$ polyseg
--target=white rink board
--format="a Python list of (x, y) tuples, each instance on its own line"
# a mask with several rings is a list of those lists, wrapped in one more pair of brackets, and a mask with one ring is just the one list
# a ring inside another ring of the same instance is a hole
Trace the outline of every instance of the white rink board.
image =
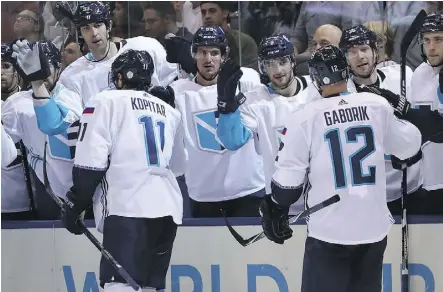
[[(300, 292), (301, 274), (306, 226), (297, 224), (294, 228), (294, 237), (282, 246), (274, 244), (265, 239), (247, 247), (240, 246), (232, 237), (225, 226), (194, 227), (188, 226), (180, 226), (174, 247), (172, 260), (167, 279), (167, 291), (178, 292), (288, 292)], [(90, 292), (99, 291), (97, 280), (100, 254), (85, 236), (73, 236), (63, 228), (47, 229), (2, 229), (2, 274), (1, 285), (2, 291), (13, 292), (56, 292)], [(411, 292), (443, 292), (443, 224), (411, 224), (410, 229), (410, 258)], [(401, 228), (398, 224), (393, 226), (388, 238), (388, 246), (385, 254), (384, 267), (383, 292), (400, 292), (401, 236)], [(260, 226), (236, 226), (242, 235), (249, 236), (261, 231)], [(101, 239), (100, 234), (91, 228), (92, 232)]]

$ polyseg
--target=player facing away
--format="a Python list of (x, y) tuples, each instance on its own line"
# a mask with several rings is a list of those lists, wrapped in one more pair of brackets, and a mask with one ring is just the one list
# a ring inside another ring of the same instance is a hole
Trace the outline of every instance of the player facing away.
[[(176, 76), (176, 66), (166, 62), (166, 52), (160, 43), (153, 38), (139, 37), (113, 42), (110, 35), (112, 24), (109, 8), (100, 1), (86, 1), (80, 2), (72, 18), (77, 29), (82, 36), (90, 52), (72, 63), (63, 71), (51, 95), (43, 84), (41, 74), (36, 74), (43, 71), (46, 61), (43, 56), (38, 54), (38, 46), (33, 46), (32, 51), (26, 48), (30, 46), (27, 41), (17, 42), (17, 58), (20, 66), (32, 80), (32, 86), (34, 93), (34, 106), (40, 130), (48, 135), (48, 152), (47, 159), (49, 164), (53, 160), (64, 162), (64, 166), (59, 168), (56, 173), (60, 182), (72, 184), (72, 166), (79, 129), (79, 120), (85, 105), (91, 97), (108, 88), (111, 64), (117, 56), (129, 49), (144, 50), (150, 53), (154, 62), (154, 70), (151, 80), (154, 85), (166, 85), (173, 81)], [(94, 208), (101, 208), (100, 198), (106, 190), (106, 182), (97, 189), (97, 194), (94, 198)], [(96, 220), (97, 226), (101, 231), (101, 215)]]
[[(191, 48), (197, 67), (197, 75), (192, 79), (180, 79), (171, 85), (175, 92), (177, 109), (181, 112), (183, 121), (183, 145), (187, 151), (188, 157), (185, 174), (190, 199), (191, 215), (195, 217), (221, 217), (220, 209), (224, 210), (228, 216), (237, 217), (250, 217), (258, 216), (257, 210), (264, 192), (265, 185), (264, 181), (262, 159), (257, 153), (252, 140), (240, 149), (234, 152), (227, 150), (216, 134), (217, 124), (220, 114), (217, 108), (217, 86), (221, 64), (227, 60), (229, 49), (224, 31), (219, 27), (202, 27), (195, 33)], [(235, 84), (240, 83), (241, 90), (248, 91), (260, 83), (258, 73), (252, 69), (242, 68), (244, 75), (237, 75)], [(236, 86), (233, 90), (237, 90)]]
[[(362, 86), (375, 86), (381, 88), (390, 90), (398, 94), (400, 93), (400, 71), (391, 67), (376, 68), (378, 57), (378, 47), (376, 34), (364, 26), (360, 25), (344, 30), (339, 43), (340, 49), (345, 53), (350, 70), (351, 75), (351, 79), (348, 83), (348, 92), (362, 91)], [(386, 163), (387, 199), (390, 211), (400, 215), (401, 205), (401, 191), (402, 171), (394, 168), (391, 160), (390, 153), (386, 153)], [(422, 152), (417, 152), (419, 153), (408, 161), (407, 184), (407, 191), (410, 196), (410, 203), (414, 200), (421, 200), (417, 192), (423, 184), (423, 175)], [(411, 94), (410, 85), (410, 76), (406, 76), (407, 78), (406, 82), (407, 94)]]
[(288, 118), (286, 131), (283, 137), (272, 182), (272, 195), (266, 196), (260, 208), (265, 235), (271, 240), (281, 244), (293, 235), (288, 225), (288, 207), (300, 198), (304, 190), (307, 192), (307, 203), (308, 207), (321, 202), (335, 194), (340, 195), (340, 202), (311, 215), (308, 221), (308, 235), (305, 244), (301, 292), (338, 292), (349, 291), (370, 292), (381, 291), (383, 255), (386, 247), (388, 232), (393, 221), (386, 204), (386, 187), (384, 153), (391, 153), (403, 160), (419, 152), (421, 135), (417, 128), (408, 122), (397, 119), (392, 108), (384, 98), (370, 93), (347, 93), (348, 66), (344, 54), (336, 47), (329, 45), (314, 51), (309, 62), (310, 76), (323, 98), (303, 105)]
[[(36, 207), (36, 213), (37, 219), (44, 220), (55, 220), (59, 218), (60, 210), (59, 206), (54, 202), (46, 192), (43, 183), (43, 166), (44, 148), (46, 135), (39, 130), (36, 116), (33, 105), (33, 90), (27, 90), (21, 91), (9, 97), (2, 107), (2, 113), (5, 129), (16, 143), (22, 141), (28, 152), (27, 158), (30, 169), (30, 173), (33, 178), (33, 183), (35, 187), (34, 196)], [(61, 70), (61, 53), (51, 41), (44, 41), (39, 44), (42, 53), (48, 61), (48, 75), (44, 81), (44, 85), (50, 93), (57, 83)], [(50, 159), (48, 163), (47, 171), (49, 180), (56, 194), (63, 197), (72, 185), (72, 179), (60, 181), (57, 171), (66, 167), (70, 170), (71, 168), (70, 164), (63, 161)]]
[[(116, 58), (112, 65), (112, 80), (117, 90), (101, 92), (89, 101), (80, 120), (81, 126), (73, 171), (73, 189), (66, 195), (67, 200), (63, 208), (62, 219), (67, 229), (74, 234), (82, 234), (77, 225), (80, 215), (89, 205), (95, 190), (104, 176), (108, 183), (108, 192), (103, 199), (106, 203), (104, 211), (106, 214), (103, 233), (103, 245), (145, 291), (159, 291), (165, 288), (165, 279), (169, 264), (177, 228), (182, 221), (183, 204), (179, 186), (169, 165), (176, 132), (181, 122), (180, 113), (174, 108), (148, 92), (151, 86), (151, 79), (154, 69), (154, 61), (147, 51), (128, 50)], [(100, 264), (100, 282), (105, 292), (117, 292), (134, 291), (103, 258)]]
[[(250, 91), (235, 96), (237, 85), (230, 82), (240, 70), (238, 66), (234, 68), (232, 62), (227, 62), (223, 65), (218, 82), (218, 110), (220, 114), (217, 130), (217, 134), (220, 140), (227, 149), (234, 151), (241, 148), (251, 140), (254, 140), (263, 158), (264, 171), (266, 180), (266, 193), (271, 195), (271, 179), (275, 169), (275, 159), (277, 155), (286, 119), (292, 111), (296, 110), (299, 106), (317, 97), (318, 94), (311, 82), (304, 77), (296, 77), (296, 66), (293, 46), (286, 36), (280, 35), (263, 38), (259, 46), (259, 72), (271, 81), (267, 85), (261, 84)], [(303, 204), (291, 207), (291, 213), (303, 210)], [(311, 84), (311, 89), (315, 90), (315, 95), (308, 95), (308, 84)]]

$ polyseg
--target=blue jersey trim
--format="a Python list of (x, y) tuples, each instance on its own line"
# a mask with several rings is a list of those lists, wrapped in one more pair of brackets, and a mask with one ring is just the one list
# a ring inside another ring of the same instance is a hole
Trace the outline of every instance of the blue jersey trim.
[(48, 135), (55, 135), (60, 134), (67, 130), (67, 129), (71, 124), (63, 120), (69, 111), (62, 105), (56, 103), (52, 97), (47, 104), (42, 106), (38, 106), (34, 105), (36, 115), (39, 129), (44, 133)]
[(240, 112), (238, 109), (234, 112), (229, 114), (221, 114), (220, 112), (217, 128), (217, 135), (220, 140), (227, 149), (233, 151), (237, 150), (247, 143), (252, 136), (252, 132), (245, 126), (241, 120)]

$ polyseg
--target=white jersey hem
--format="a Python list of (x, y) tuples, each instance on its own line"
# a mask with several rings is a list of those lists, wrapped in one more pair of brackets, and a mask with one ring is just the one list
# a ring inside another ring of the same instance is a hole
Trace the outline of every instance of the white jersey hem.
[(379, 242), (382, 240), (389, 234), (390, 226), (389, 226), (388, 230), (380, 236), (373, 239), (360, 240), (356, 241), (346, 240), (337, 240), (331, 239), (316, 235), (317, 234), (308, 233), (308, 237), (311, 237), (321, 241), (333, 244), (348, 245), (354, 245), (367, 244)]
[(265, 186), (264, 185), (257, 188), (251, 190), (245, 191), (235, 195), (227, 197), (220, 198), (216, 198), (213, 200), (201, 200), (194, 198), (191, 194), (191, 192), (189, 192), (189, 197), (195, 201), (205, 203), (219, 202), (231, 200), (236, 199), (250, 195), (251, 195), (263, 189), (265, 189)]
[[(117, 216), (131, 218), (144, 218), (148, 219), (159, 218), (170, 216), (172, 217), (174, 222), (178, 225), (181, 225), (182, 223), (182, 215), (181, 218), (176, 218), (179, 216), (175, 216), (172, 214), (165, 214), (157, 216), (154, 216), (146, 214), (138, 214), (126, 213), (122, 213), (118, 212), (120, 213), (110, 213), (106, 216)], [(104, 219), (107, 217), (103, 218)]]
[(433, 185), (427, 186), (423, 185), (423, 188), (427, 190), (428, 191), (432, 191), (436, 190), (443, 189), (443, 184), (435, 184), (437, 185)]

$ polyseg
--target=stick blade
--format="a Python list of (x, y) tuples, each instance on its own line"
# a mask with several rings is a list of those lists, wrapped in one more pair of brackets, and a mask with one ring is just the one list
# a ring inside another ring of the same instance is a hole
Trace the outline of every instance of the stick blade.
[(417, 15), (413, 21), (409, 28), (403, 37), (401, 43), (401, 52), (402, 56), (405, 56), (408, 49), (413, 40), (417, 34), (420, 30), (427, 16), (427, 14), (425, 10), (421, 10)]

